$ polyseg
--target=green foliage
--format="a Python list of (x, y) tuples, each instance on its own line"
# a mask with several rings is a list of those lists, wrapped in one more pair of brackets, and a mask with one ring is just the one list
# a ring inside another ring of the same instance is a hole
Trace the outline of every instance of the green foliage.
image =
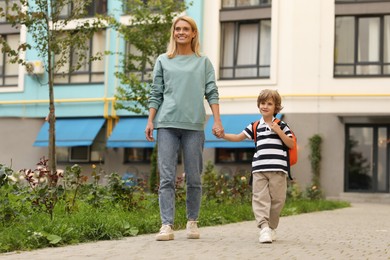
[(323, 197), (323, 193), (321, 189), (320, 181), (321, 159), (321, 151), (322, 137), (317, 134), (312, 136), (309, 140), (310, 150), (309, 158), (311, 163), (312, 179), (311, 185), (308, 186), (305, 191), (305, 195), (307, 198), (314, 199), (322, 199)]
[[(140, 202), (144, 200), (145, 196), (144, 191), (144, 183), (139, 180), (134, 180), (132, 177), (126, 180), (122, 180), (121, 176), (117, 173), (111, 173), (108, 177), (108, 186), (107, 184), (108, 192), (111, 194), (110, 199), (114, 204), (118, 204), (124, 209), (129, 211), (138, 208), (142, 206)], [(137, 183), (137, 185), (134, 184)]]
[(117, 109), (124, 109), (138, 114), (147, 112), (147, 105), (149, 88), (151, 81), (151, 74), (154, 63), (158, 55), (165, 52), (170, 36), (170, 29), (174, 16), (184, 11), (186, 7), (184, 2), (172, 0), (151, 0), (146, 2), (139, 0), (130, 0), (124, 1), (127, 12), (131, 17), (128, 25), (124, 25), (112, 19), (110, 23), (121, 35), (127, 44), (127, 49), (123, 56), (123, 67), (116, 73), (116, 77), (119, 79), (122, 86), (118, 87), (116, 96), (117, 102), (114, 107)]
[(288, 182), (287, 193), (287, 200), (297, 200), (302, 199), (303, 195), (303, 194), (299, 185), (296, 181), (292, 180)]
[(16, 177), (12, 176), (14, 172), (13, 171), (12, 169), (7, 166), (0, 164), (0, 189), (3, 186), (8, 184), (8, 178), (12, 177), (14, 178)]
[[(157, 232), (161, 224), (157, 195), (152, 193), (144, 193), (144, 183), (140, 180), (129, 179), (124, 181), (116, 172), (108, 175), (108, 185), (104, 186), (99, 183), (100, 177), (104, 172), (95, 168), (94, 164), (93, 182), (88, 184), (84, 181), (85, 177), (80, 166), (76, 165), (69, 168), (62, 174), (49, 180), (46, 160), (42, 159), (35, 171), (23, 170), (18, 177), (12, 169), (7, 171), (9, 183), (0, 187), (0, 253), (18, 250), (28, 250), (47, 247), (62, 246), (91, 241), (119, 239), (123, 237)], [(255, 219), (252, 212), (250, 195), (252, 190), (248, 187), (248, 173), (237, 174), (229, 178), (224, 175), (217, 175), (212, 164), (208, 162), (203, 178), (203, 195), (199, 220), (202, 226), (218, 225)], [(346, 203), (321, 200), (313, 200), (300, 195), (293, 195), (295, 199), (288, 199), (282, 213), (283, 216), (321, 210), (325, 210), (350, 206)], [(182, 176), (176, 182), (177, 193), (175, 224), (175, 229), (185, 228), (186, 222), (185, 187)], [(297, 184), (290, 194), (299, 194)], [(46, 215), (48, 209), (53, 212)]]
[(311, 163), (311, 167), (312, 173), (313, 174), (312, 181), (314, 185), (319, 186), (320, 184), (320, 176), (321, 156), (321, 147), (322, 139), (320, 135), (313, 135), (309, 140), (310, 149), (310, 153), (309, 158)]
[(86, 201), (91, 205), (96, 208), (98, 208), (103, 202), (105, 198), (106, 194), (106, 190), (100, 183), (101, 178), (105, 173), (101, 166), (100, 165), (98, 171), (96, 171), (96, 165), (92, 165), (93, 170), (91, 174), (93, 181), (84, 187), (85, 191), (84, 193), (88, 194), (90, 196), (87, 196)]
[(231, 200), (240, 200), (242, 201), (250, 199), (251, 195), (251, 188), (249, 185), (249, 181), (250, 173), (238, 173), (233, 176), (229, 176), (225, 174), (217, 174), (212, 163), (208, 161), (204, 172), (202, 181), (203, 189), (203, 195), (210, 199), (214, 199), (219, 202), (225, 202)]
[(81, 168), (79, 165), (75, 164), (75, 165), (66, 168), (66, 172), (64, 174), (64, 184), (63, 186), (66, 192), (64, 192), (65, 208), (68, 213), (69, 213), (77, 209), (77, 203), (76, 205), (77, 197), (78, 195), (82, 186), (87, 180), (87, 176), (81, 174)]
[(324, 198), (323, 194), (321, 190), (318, 186), (314, 185), (310, 185), (312, 186), (307, 186), (304, 194), (306, 198), (307, 198), (314, 200), (319, 200)]
[[(22, 221), (8, 223), (0, 229), (0, 252), (6, 252), (18, 250), (28, 250), (47, 247), (54, 247), (100, 240), (112, 240), (124, 237), (157, 232), (161, 225), (158, 204), (156, 195), (148, 195), (142, 208), (129, 212), (123, 208), (106, 206), (95, 208), (81, 201), (78, 211), (69, 215), (63, 210), (64, 206), (60, 201), (60, 207), (56, 208), (57, 221), (50, 221), (48, 217), (37, 212), (33, 212), (29, 218)], [(254, 220), (251, 204), (249, 200), (244, 202), (233, 200), (229, 202), (223, 203), (203, 197), (199, 220), (202, 226), (209, 226)], [(348, 203), (342, 202), (318, 200), (303, 200), (287, 201), (282, 212), (282, 216), (339, 208), (348, 207)], [(175, 229), (184, 229), (186, 224), (185, 211), (185, 205), (178, 203), (176, 210)]]
[(22, 177), (26, 180), (27, 184), (26, 188), (22, 186), (17, 188), (16, 192), (20, 195), (24, 196), (26, 201), (30, 203), (32, 208), (38, 211), (42, 211), (48, 213), (51, 219), (55, 218), (54, 217), (54, 210), (56, 206), (58, 201), (64, 193), (63, 188), (59, 183), (59, 179), (63, 177), (61, 172), (53, 172), (49, 170), (48, 163), (48, 159), (43, 157), (39, 161), (35, 170), (27, 169), (20, 170), (19, 173), (21, 175), (18, 179)]

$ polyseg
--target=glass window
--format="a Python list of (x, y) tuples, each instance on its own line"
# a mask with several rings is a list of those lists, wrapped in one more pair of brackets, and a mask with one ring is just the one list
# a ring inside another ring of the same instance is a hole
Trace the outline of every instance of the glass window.
[(245, 163), (252, 162), (252, 158), (254, 153), (254, 149), (252, 148), (216, 148), (216, 163)]
[(56, 147), (56, 150), (57, 160), (62, 163), (67, 162), (104, 162), (101, 150), (98, 149), (98, 145), (94, 143), (92, 146), (85, 146), (63, 147)]
[(273, 0), (222, 0), (222, 8), (234, 8), (238, 7), (239, 8), (246, 7), (250, 7), (267, 6), (271, 5), (272, 1)]
[(221, 49), (220, 74), (220, 79), (269, 78), (270, 74), (271, 25), (271, 19), (264, 20), (244, 21), (222, 22)]
[[(10, 87), (17, 86), (18, 82), (18, 63), (12, 63), (10, 62), (12, 57), (10, 57), (2, 52), (0, 50), (0, 87)], [(17, 49), (19, 42), (20, 35), (18, 34), (7, 34), (3, 35), (0, 35), (0, 36), (13, 50)]]
[(390, 15), (363, 17), (355, 16), (344, 16), (336, 17), (335, 29), (334, 74), (336, 76), (390, 76), (389, 71), (390, 64), (388, 47), (389, 43), (389, 38), (390, 23), (389, 25)]
[(133, 162), (148, 163), (151, 161), (151, 157), (153, 150), (153, 148), (125, 148), (125, 157), (124, 161), (127, 162)]
[[(144, 66), (146, 66), (144, 70), (140, 69), (142, 68), (141, 61), (143, 58), (142, 52), (137, 49), (134, 45), (128, 43), (127, 46), (127, 53), (126, 58), (130, 59), (125, 61), (127, 63), (126, 66), (125, 70), (129, 73), (133, 73), (138, 76), (138, 79), (142, 82), (148, 82), (152, 80), (153, 65), (152, 62), (146, 62)], [(149, 61), (155, 61), (157, 57), (149, 57)]]
[[(90, 46), (88, 49), (80, 51), (80, 50), (71, 49), (71, 54), (68, 61), (63, 64), (55, 74), (55, 84), (64, 84), (87, 83), (100, 83), (104, 82), (104, 55), (101, 59), (90, 61), (90, 58), (98, 53), (103, 53), (105, 50), (106, 35), (106, 31), (102, 29), (102, 31), (95, 33), (91, 39), (86, 40), (85, 44)], [(84, 60), (80, 67), (76, 68), (78, 61), (82, 57)], [(56, 59), (60, 59), (59, 55)]]
[(67, 5), (63, 7), (60, 11), (60, 17), (62, 17), (66, 18), (71, 16), (72, 15), (86, 17), (92, 17), (98, 14), (106, 14), (107, 12), (107, 0), (99, 0), (91, 1), (86, 7), (85, 4), (86, 2), (83, 0), (75, 0), (77, 1), (72, 1)]

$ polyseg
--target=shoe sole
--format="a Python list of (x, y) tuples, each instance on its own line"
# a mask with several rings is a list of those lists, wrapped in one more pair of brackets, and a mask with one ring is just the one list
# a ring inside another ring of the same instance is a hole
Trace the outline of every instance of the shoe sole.
[(157, 241), (165, 241), (174, 240), (174, 234), (169, 234), (168, 236), (164, 236), (158, 237), (157, 235), (156, 240)]
[(200, 238), (200, 234), (187, 234), (187, 238), (190, 239), (199, 239)]
[(262, 243), (272, 243), (273, 242), (272, 237), (265, 237), (263, 238), (259, 238), (259, 242)]

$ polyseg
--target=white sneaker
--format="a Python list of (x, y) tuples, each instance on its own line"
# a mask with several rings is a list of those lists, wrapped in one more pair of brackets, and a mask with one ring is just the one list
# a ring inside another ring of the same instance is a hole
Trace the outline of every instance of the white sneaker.
[(161, 229), (160, 227), (160, 231), (156, 236), (156, 240), (159, 241), (165, 241), (172, 240), (174, 239), (174, 235), (172, 227), (169, 225), (162, 225)]
[(276, 230), (275, 229), (271, 229), (271, 235), (272, 241), (276, 241), (277, 237)]
[(268, 227), (264, 227), (266, 228), (261, 229), (260, 233), (259, 242), (262, 243), (272, 243), (272, 232), (270, 228)]
[(200, 235), (197, 224), (197, 221), (188, 221), (186, 226), (187, 234), (187, 238), (190, 239), (199, 239), (200, 237)]

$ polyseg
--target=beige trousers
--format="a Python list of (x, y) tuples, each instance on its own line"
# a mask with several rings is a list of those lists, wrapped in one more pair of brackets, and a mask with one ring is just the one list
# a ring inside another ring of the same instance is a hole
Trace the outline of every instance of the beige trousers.
[(280, 214), (284, 206), (286, 198), (287, 186), (287, 177), (285, 173), (281, 172), (263, 172), (259, 173), (254, 173), (253, 175), (252, 192), (253, 190), (252, 201), (252, 206), (258, 228), (270, 227), (272, 229), (276, 229), (279, 223)]

